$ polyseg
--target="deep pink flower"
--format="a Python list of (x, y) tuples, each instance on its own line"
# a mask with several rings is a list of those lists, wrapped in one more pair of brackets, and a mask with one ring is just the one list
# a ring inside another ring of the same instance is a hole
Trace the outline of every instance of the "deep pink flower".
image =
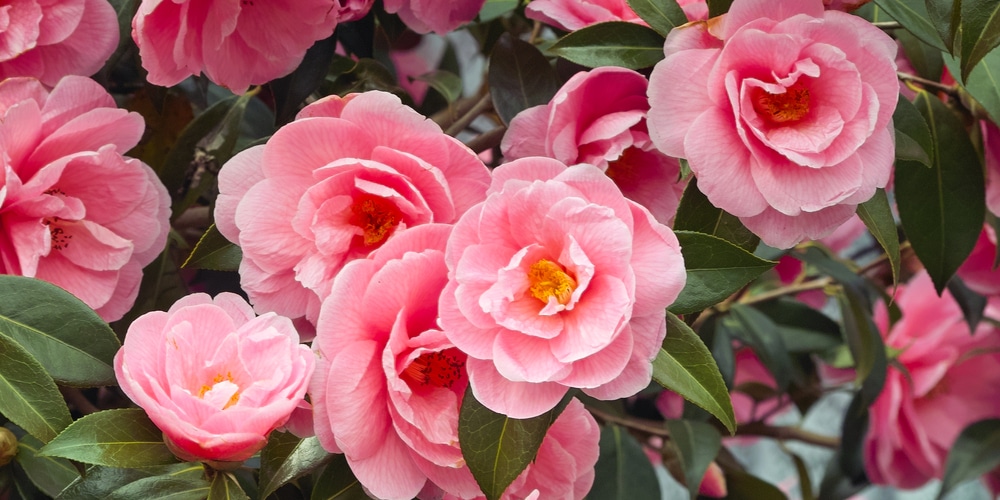
[(668, 224), (674, 217), (685, 183), (679, 182), (680, 170), (678, 161), (657, 151), (649, 140), (645, 119), (649, 106), (646, 96), (648, 83), (645, 77), (635, 71), (616, 67), (602, 67), (590, 71), (578, 73), (568, 80), (547, 105), (540, 105), (524, 110), (513, 119), (501, 145), (504, 156), (509, 160), (531, 156), (544, 156), (556, 159), (568, 165), (585, 163), (597, 166), (613, 179), (625, 196), (645, 206), (661, 223)]
[(0, 274), (15, 274), (47, 280), (74, 294), (109, 322), (121, 318), (134, 304), (143, 270), (164, 248), (169, 227), (169, 196), (153, 171), (139, 160), (121, 156), (138, 142), (145, 126), (140, 115), (117, 109), (111, 96), (97, 83), (85, 77), (67, 76), (50, 91), (34, 78), (12, 78), (0, 83), (0, 151), (4, 151), (0, 181), (0, 257)]
[(240, 462), (249, 458), (266, 444), (268, 433), (285, 423), (304, 397), (314, 366), (314, 356), (307, 346), (299, 344), (299, 337), (290, 320), (271, 313), (256, 317), (250, 306), (236, 294), (222, 293), (213, 299), (206, 294), (191, 294), (178, 301), (166, 312), (156, 311), (142, 315), (130, 325), (122, 349), (114, 356), (116, 377), (124, 393), (144, 410), (164, 434), (165, 440), (175, 454), (183, 460)]
[(3, 3), (0, 9), (0, 79), (19, 76), (28, 76), (37, 78), (50, 87), (56, 85), (61, 78), (68, 75), (88, 76), (98, 71), (116, 48), (119, 40), (117, 16), (113, 7), (105, 0), (12, 0)]
[(980, 294), (988, 296), (1000, 294), (1000, 270), (995, 269), (994, 265), (997, 249), (997, 239), (995, 231), (989, 224), (985, 224), (983, 229), (972, 251), (965, 261), (959, 268), (956, 273), (970, 289)]
[(328, 294), (335, 274), (350, 260), (363, 258), (404, 229), (427, 223), (454, 223), (469, 207), (484, 199), (490, 172), (472, 151), (455, 139), (444, 134), (437, 125), (401, 103), (397, 97), (383, 92), (369, 92), (345, 97), (330, 96), (304, 108), (295, 121), (279, 129), (266, 144), (243, 151), (223, 166), (219, 178), (220, 193), (215, 212), (216, 223), (222, 234), (242, 247), (243, 255), (240, 271), (242, 283), (257, 311), (274, 311), (293, 318), (306, 317), (315, 324), (322, 299)]
[(413, 31), (422, 34), (433, 32), (443, 35), (474, 19), (484, 4), (486, 0), (451, 0), (445, 3), (438, 0), (384, 0), (385, 12), (398, 14), (402, 21)]
[(847, 12), (851, 12), (870, 2), (872, 0), (823, 0), (825, 7), (829, 10), (837, 10)]
[[(903, 316), (889, 331), (885, 306), (876, 310), (875, 321), (882, 332), (887, 346), (901, 351), (897, 359), (902, 368), (890, 364), (884, 389), (870, 409), (870, 426), (864, 445), (865, 466), (872, 483), (892, 485), (901, 488), (914, 488), (942, 475), (947, 454), (954, 440), (965, 426), (977, 420), (1000, 417), (1000, 329), (984, 320), (972, 335), (956, 302), (947, 291), (939, 298), (928, 275), (923, 271), (894, 294)], [(986, 311), (987, 316), (997, 319), (997, 304), (991, 302)]]
[(334, 8), (338, 10), (336, 17), (338, 22), (346, 22), (360, 19), (367, 15), (375, 0), (334, 0)]
[(446, 252), (450, 283), (441, 296), (441, 325), (449, 339), (469, 356), (467, 369), (476, 398), (494, 411), (516, 418), (534, 417), (553, 407), (570, 387), (578, 387), (596, 398), (612, 399), (633, 395), (651, 382), (651, 363), (665, 334), (665, 308), (677, 297), (686, 279), (678, 242), (670, 229), (656, 222), (646, 209), (624, 198), (613, 182), (596, 167), (584, 164), (569, 167), (549, 158), (528, 157), (495, 168), (487, 200), (469, 210), (456, 225)]
[[(576, 30), (602, 22), (615, 21), (622, 21), (640, 24), (646, 24), (632, 9), (625, 0), (534, 0), (525, 7), (525, 15), (530, 19), (540, 21), (563, 30), (570, 31)], [(708, 8), (705, 0), (677, 0), (690, 21), (707, 19), (708, 13)]]
[(716, 24), (696, 23), (671, 31), (665, 46), (666, 58), (655, 66), (649, 83), (650, 111), (648, 121), (652, 141), (666, 154), (687, 159), (700, 187), (713, 204), (737, 216), (768, 245), (787, 249), (802, 240), (823, 238), (855, 213), (855, 208), (887, 184), (894, 159), (894, 137), (891, 119), (899, 92), (894, 63), (897, 47), (890, 37), (861, 18), (836, 11), (825, 11), (821, 0), (735, 0), (728, 14)]
[(261, 84), (286, 75), (299, 65), (306, 51), (316, 41), (331, 36), (343, 5), (333, 0), (279, 0), (257, 1), (213, 0), (143, 0), (133, 20), (132, 36), (139, 48), (143, 66), (148, 72), (147, 80), (157, 85), (172, 86), (192, 75), (203, 73), (212, 81), (241, 94), (251, 85)]

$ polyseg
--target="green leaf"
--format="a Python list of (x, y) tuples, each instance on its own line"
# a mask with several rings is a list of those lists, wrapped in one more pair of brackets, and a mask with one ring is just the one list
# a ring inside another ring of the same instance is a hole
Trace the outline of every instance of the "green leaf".
[(916, 105), (930, 126), (935, 149), (932, 168), (928, 169), (908, 161), (898, 161), (895, 173), (895, 191), (901, 222), (914, 251), (929, 273), (940, 295), (947, 282), (971, 252), (981, 232), (985, 217), (985, 188), (981, 161), (960, 120), (937, 98), (922, 90), (918, 95)]
[(86, 475), (77, 479), (58, 495), (57, 500), (104, 500), (116, 490), (141, 479), (157, 476), (167, 476), (182, 480), (195, 481), (204, 480), (205, 470), (201, 463), (178, 463), (166, 466), (143, 468), (118, 468), (98, 466), (92, 466), (86, 470)]
[(201, 237), (187, 258), (181, 266), (183, 268), (190, 266), (199, 269), (207, 269), (219, 271), (238, 271), (242, 257), (241, 249), (223, 236), (214, 222)]
[(43, 442), (49, 442), (72, 422), (67, 406), (55, 383), (35, 358), (16, 341), (4, 333), (6, 326), (0, 326), (0, 413), (12, 422)]
[(715, 17), (727, 13), (730, 7), (734, 0), (706, 0), (709, 8), (709, 17)]
[(721, 446), (721, 436), (714, 426), (707, 423), (690, 420), (667, 420), (666, 425), (670, 433), (670, 441), (679, 457), (687, 488), (692, 500), (697, 497), (700, 485), (706, 470), (710, 464), (715, 458)]
[(739, 471), (728, 471), (725, 476), (728, 494), (727, 498), (740, 499), (769, 500), (787, 500), (787, 496), (778, 488), (772, 484), (748, 473)]
[(85, 387), (116, 384), (112, 360), (120, 347), (119, 340), (105, 322), (90, 308), (70, 293), (48, 282), (18, 276), (0, 275), (0, 331), (13, 339), (41, 364), (52, 378), (62, 384)]
[(520, 0), (486, 0), (478, 15), (479, 23), (486, 23), (515, 10), (520, 5)]
[(606, 500), (660, 500), (660, 492), (658, 480), (649, 460), (645, 455), (640, 444), (625, 430), (618, 426), (612, 424), (602, 427), (599, 445), (600, 453), (595, 468), (595, 479), (587, 498)]
[(944, 61), (949, 71), (990, 117), (994, 123), (1000, 123), (1000, 49), (994, 49), (985, 56), (972, 70), (967, 78), (960, 78), (960, 72), (959, 61), (950, 55), (944, 54)]
[[(212, 479), (207, 500), (249, 500), (249, 498), (240, 485), (235, 477), (231, 473), (222, 471), (217, 471)], [(263, 494), (259, 498), (265, 498), (268, 496)]]
[(715, 416), (731, 432), (735, 432), (736, 424), (729, 393), (713, 357), (698, 335), (681, 320), (672, 314), (667, 313), (667, 332), (662, 348), (653, 362), (653, 379), (664, 387), (673, 391)]
[(626, 0), (630, 8), (652, 28), (665, 37), (675, 27), (680, 26), (688, 22), (687, 16), (679, 5), (677, 0)]
[(696, 178), (691, 177), (681, 199), (674, 222), (673, 229), (696, 232), (715, 236), (726, 240), (751, 253), (756, 249), (760, 240), (757, 236), (748, 230), (737, 217), (714, 206), (698, 188)]
[(81, 462), (112, 467), (146, 467), (170, 464), (178, 461), (164, 443), (161, 431), (149, 419), (143, 409), (126, 409), (106, 410), (85, 416), (75, 422), (41, 450), (41, 455), (59, 457)]
[(938, 81), (943, 73), (944, 64), (942, 54), (940, 50), (925, 43), (920, 40), (907, 30), (896, 30), (894, 34), (902, 46), (905, 55), (919, 76), (929, 80)]
[(680, 243), (687, 273), (687, 281), (679, 296), (668, 309), (675, 314), (682, 314), (696, 312), (721, 302), (750, 282), (774, 266), (775, 262), (762, 259), (728, 241), (715, 236), (687, 231), (674, 231)]
[(55, 497), (70, 484), (80, 477), (80, 473), (68, 460), (56, 458), (38, 456), (38, 450), (43, 446), (42, 442), (29, 435), (19, 437), (18, 444), (18, 451), (15, 460), (35, 486), (40, 490), (51, 497)]
[(956, 4), (960, 5), (962, 0), (924, 0), (925, 5), (928, 15), (928, 19), (934, 27), (940, 38), (948, 49), (949, 52), (954, 52), (953, 47), (955, 39), (955, 31), (959, 24), (960, 9), (954, 8)]
[(894, 284), (898, 283), (901, 263), (900, 248), (897, 229), (885, 190), (880, 188), (872, 198), (857, 207), (857, 214), (868, 228), (870, 233), (875, 237), (885, 251), (886, 255), (889, 260)]
[(875, 0), (875, 4), (917, 37), (926, 43), (943, 51), (948, 51), (948, 47), (943, 43), (934, 24), (929, 19), (930, 17), (925, 4), (925, 0)]
[(238, 98), (235, 96), (218, 102), (201, 113), (182, 130), (176, 142), (167, 155), (163, 165), (157, 172), (158, 176), (164, 184), (171, 196), (175, 201), (184, 193), (187, 175), (195, 159), (196, 152), (202, 142), (213, 130), (218, 128), (235, 105)]
[(730, 316), (723, 320), (727, 324), (734, 320), (737, 325), (736, 331), (744, 333), (739, 337), (750, 345), (773, 376), (779, 391), (785, 391), (790, 384), (791, 364), (782, 338), (778, 331), (777, 325), (765, 314), (749, 306), (737, 304), (730, 309)]
[(497, 41), (491, 53), (488, 75), (491, 97), (494, 107), (503, 123), (507, 124), (520, 112), (531, 107), (548, 103), (558, 90), (559, 86), (555, 71), (542, 53), (533, 45), (514, 37), (508, 33), (504, 33)]
[(881, 392), (886, 378), (887, 361), (885, 347), (880, 333), (873, 320), (861, 291), (849, 284), (843, 284), (843, 293), (838, 295), (844, 326), (844, 333), (852, 356), (855, 361), (856, 383), (861, 386), (861, 403), (866, 408), (872, 404)]
[(317, 478), (311, 496), (311, 500), (368, 500), (369, 498), (359, 481), (355, 477), (349, 466), (345, 456), (337, 453)]
[(932, 159), (934, 152), (934, 142), (931, 135), (931, 131), (923, 117), (913, 103), (904, 97), (900, 95), (893, 116), (896, 140), (895, 156), (897, 160), (909, 160), (919, 162), (929, 167), (933, 166)]
[(560, 39), (550, 48), (551, 52), (572, 62), (591, 68), (602, 66), (619, 66), (631, 69), (640, 69), (652, 66), (664, 58), (663, 47), (665, 38), (652, 29), (638, 24), (616, 21), (592, 25), (572, 32)]
[[(961, 47), (962, 75), (963, 79), (968, 79), (971, 71), (983, 58), (1000, 44), (1000, 4), (995, 0), (962, 0), (960, 5), (961, 17)], [(953, 49), (953, 53), (958, 51)]]
[(801, 495), (803, 500), (814, 500), (813, 487), (809, 474), (809, 470), (806, 463), (798, 454), (786, 451), (790, 456), (793, 461), (798, 475)]
[(155, 476), (137, 480), (119, 488), (108, 495), (107, 500), (133, 500), (143, 498), (155, 498), (159, 500), (205, 500), (210, 492), (210, 485), (207, 480), (203, 479), (196, 480), (171, 476)]
[(262, 451), (259, 483), (260, 497), (264, 499), (283, 485), (316, 469), (324, 464), (331, 456), (320, 444), (318, 438), (312, 437), (301, 439), (290, 433), (280, 432), (272, 432), (265, 447)]
[(1000, 465), (1000, 419), (988, 419), (973, 423), (965, 428), (956, 439), (950, 450), (946, 461), (945, 470), (940, 491), (937, 498), (942, 498), (960, 484), (978, 477)]
[(755, 304), (754, 308), (767, 315), (778, 326), (778, 331), (788, 352), (793, 353), (800, 352), (821, 353), (842, 344), (843, 339), (839, 325), (824, 314), (796, 300), (787, 298), (778, 299)]
[(325, 79), (330, 66), (336, 56), (337, 36), (330, 36), (325, 39), (317, 41), (307, 50), (301, 62), (296, 69), (284, 77), (274, 80), (269, 83), (275, 103), (275, 124), (279, 126), (287, 123), (293, 120), (301, 105), (312, 93), (316, 91)]
[(459, 76), (449, 71), (443, 70), (436, 70), (417, 77), (416, 80), (423, 81), (429, 84), (429, 86), (445, 98), (446, 102), (450, 104), (456, 101), (462, 96), (463, 88), (463, 82)]
[(978, 324), (982, 320), (987, 302), (987, 298), (969, 289), (965, 284), (958, 276), (953, 276), (946, 286), (948, 290), (959, 306), (970, 329), (970, 333), (974, 333)]

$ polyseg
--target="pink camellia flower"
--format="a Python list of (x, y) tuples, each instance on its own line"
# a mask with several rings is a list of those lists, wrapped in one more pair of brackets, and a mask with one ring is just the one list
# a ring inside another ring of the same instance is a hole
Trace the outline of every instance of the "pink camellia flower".
[(113, 7), (105, 0), (22, 0), (4, 2), (0, 15), (0, 79), (19, 76), (35, 77), (51, 88), (63, 77), (69, 75), (88, 76), (98, 71), (117, 47), (119, 41), (117, 15)]
[(343, 97), (329, 96), (302, 109), (296, 120), (277, 131), (266, 145), (253, 147), (238, 154), (221, 169), (215, 219), (220, 232), (243, 249), (240, 271), (242, 286), (258, 311), (274, 311), (293, 318), (304, 317), (315, 324), (322, 300), (329, 292), (334, 276), (347, 261), (364, 257), (404, 229), (427, 223), (453, 223), (471, 206), (484, 199), (490, 175), (482, 161), (462, 143), (444, 134), (437, 125), (401, 103), (397, 97), (383, 92), (370, 92)]
[(847, 12), (851, 12), (870, 2), (872, 0), (823, 0), (825, 7), (829, 10), (837, 10)]
[(122, 389), (163, 432), (166, 443), (179, 458), (190, 461), (243, 462), (266, 445), (268, 433), (285, 423), (304, 397), (316, 361), (308, 347), (299, 343), (299, 337), (290, 320), (271, 313), (256, 317), (251, 307), (239, 295), (223, 293), (213, 298), (206, 294), (193, 294), (180, 299), (167, 312), (155, 311), (142, 315), (130, 325), (123, 346), (115, 356), (115, 374)]
[(338, 22), (346, 22), (360, 19), (367, 15), (375, 0), (334, 0), (334, 8), (337, 9), (337, 15), (336, 17)]
[(625, 196), (646, 207), (660, 223), (669, 224), (674, 216), (686, 183), (679, 182), (680, 170), (678, 161), (657, 151), (649, 140), (645, 119), (649, 107), (646, 95), (648, 83), (645, 77), (635, 71), (616, 67), (601, 67), (590, 71), (577, 73), (566, 82), (549, 103), (524, 110), (513, 119), (501, 145), (503, 156), (509, 160), (531, 156), (544, 156), (556, 159), (568, 165), (585, 163), (597, 166), (613, 179)]
[[(942, 475), (947, 454), (959, 432), (970, 423), (986, 418), (1000, 417), (1000, 330), (988, 321), (982, 321), (972, 335), (958, 305), (947, 291), (939, 298), (927, 273), (921, 271), (894, 295), (903, 315), (889, 331), (886, 307), (876, 309), (875, 322), (883, 333), (887, 347), (900, 350), (897, 360), (901, 369), (890, 363), (884, 389), (870, 409), (870, 426), (864, 444), (865, 469), (873, 483), (890, 485), (902, 488), (914, 488)], [(985, 313), (989, 318), (1000, 318), (997, 304), (991, 301)]]
[(825, 11), (821, 0), (735, 0), (728, 14), (716, 23), (695, 23), (671, 31), (664, 48), (666, 58), (654, 67), (649, 86), (650, 109), (648, 123), (652, 141), (663, 153), (687, 159), (702, 191), (713, 204), (737, 216), (768, 245), (787, 249), (800, 241), (824, 237), (853, 215), (857, 206), (887, 184), (894, 159), (894, 135), (891, 119), (899, 93), (894, 60), (898, 46), (884, 33), (861, 18), (836, 11)]
[(0, 149), (3, 153), (4, 176), (0, 176), (0, 263), (0, 274), (22, 275), (49, 281), (74, 294), (109, 322), (121, 318), (134, 304), (144, 268), (163, 250), (169, 228), (169, 195), (152, 170), (140, 161), (121, 155), (139, 142), (144, 126), (141, 116), (117, 108), (111, 96), (97, 83), (85, 77), (67, 76), (49, 92), (37, 79), (11, 77), (0, 84)]
[(997, 251), (997, 239), (995, 231), (989, 224), (985, 224), (983, 229), (972, 251), (965, 261), (959, 268), (956, 273), (969, 288), (979, 294), (989, 296), (1000, 295), (1000, 269), (995, 269), (994, 265)]
[(443, 35), (474, 19), (484, 4), (486, 0), (452, 0), (448, 2), (442, 2), (438, 0), (384, 0), (385, 12), (398, 14), (405, 25), (415, 32), (422, 34), (432, 32)]
[(446, 252), (450, 280), (441, 297), (440, 323), (448, 338), (469, 356), (466, 365), (474, 394), (486, 407), (514, 418), (531, 418), (552, 408), (570, 387), (577, 387), (593, 397), (610, 400), (635, 394), (651, 381), (651, 363), (665, 334), (665, 309), (677, 297), (686, 280), (678, 241), (670, 229), (656, 222), (646, 209), (624, 197), (611, 180), (596, 167), (584, 164), (568, 167), (550, 158), (528, 157), (495, 168), (487, 200), (469, 210), (457, 223)]
[[(640, 24), (646, 24), (632, 9), (625, 0), (534, 0), (525, 7), (525, 17), (545, 23), (563, 30), (570, 31), (577, 30), (597, 23), (613, 21), (622, 21)], [(677, 0), (689, 20), (693, 21), (708, 19), (708, 8), (705, 0)]]
[(132, 36), (139, 48), (143, 67), (148, 71), (147, 79), (156, 85), (172, 86), (193, 75), (204, 73), (211, 81), (241, 94), (251, 85), (263, 84), (273, 79), (287, 75), (299, 65), (306, 51), (314, 42), (332, 35), (342, 9), (350, 11), (352, 6), (333, 0), (230, 1), (216, 0), (143, 0), (132, 22)]

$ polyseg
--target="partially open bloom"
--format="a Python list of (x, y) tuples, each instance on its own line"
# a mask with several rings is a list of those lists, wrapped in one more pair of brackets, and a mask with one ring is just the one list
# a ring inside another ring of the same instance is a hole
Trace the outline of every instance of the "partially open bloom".
[(304, 397), (314, 366), (314, 356), (307, 346), (299, 344), (299, 337), (290, 320), (270, 313), (257, 317), (245, 300), (235, 294), (223, 293), (213, 298), (205, 294), (189, 295), (178, 301), (166, 312), (156, 311), (142, 315), (130, 325), (124, 343), (114, 359), (116, 377), (124, 393), (143, 409), (164, 434), (165, 442), (179, 458), (186, 460), (238, 462), (248, 459), (265, 445), (270, 432), (285, 423)]
[(648, 121), (652, 142), (666, 154), (687, 159), (702, 191), (714, 205), (733, 214), (771, 246), (787, 248), (803, 240), (823, 238), (855, 213), (856, 206), (872, 197), (877, 189), (887, 184), (894, 159), (894, 135), (891, 120), (899, 93), (894, 60), (898, 48), (891, 38), (862, 18), (836, 11), (825, 11), (821, 0), (735, 0), (728, 14), (715, 23), (696, 23), (671, 31), (664, 47), (666, 58), (655, 66), (649, 82), (650, 111)]
[(549, 103), (524, 110), (512, 120), (501, 145), (504, 156), (509, 160), (531, 156), (544, 156), (556, 159), (568, 165), (585, 163), (597, 166), (613, 179), (626, 197), (646, 207), (660, 223), (668, 224), (674, 217), (685, 183), (679, 182), (680, 170), (678, 160), (658, 152), (649, 139), (645, 119), (649, 107), (646, 95), (648, 83), (644, 76), (634, 71), (616, 67), (602, 67), (578, 73), (566, 82)]
[(331, 96), (304, 107), (295, 121), (279, 129), (266, 144), (245, 150), (224, 165), (219, 176), (220, 193), (215, 212), (216, 223), (222, 234), (242, 247), (243, 255), (240, 271), (242, 286), (258, 311), (274, 311), (293, 318), (305, 317), (315, 324), (322, 299), (328, 295), (335, 275), (350, 260), (363, 258), (405, 229), (428, 223), (453, 223), (470, 207), (484, 198), (490, 172), (472, 151), (387, 92), (368, 92), (345, 97)]
[(550, 158), (528, 157), (495, 168), (487, 200), (471, 209), (459, 220), (446, 248), (449, 282), (440, 299), (441, 325), (449, 339), (469, 356), (466, 366), (476, 398), (494, 411), (516, 418), (535, 417), (556, 405), (570, 387), (577, 387), (594, 397), (612, 399), (633, 395), (651, 382), (651, 364), (665, 335), (665, 308), (675, 300), (686, 280), (678, 242), (670, 228), (656, 222), (646, 209), (624, 197), (611, 180), (596, 167), (584, 164), (568, 167)]
[[(612, 21), (622, 21), (640, 24), (646, 24), (632, 9), (626, 0), (534, 0), (525, 7), (525, 17), (548, 24), (567, 31), (577, 30), (598, 23)], [(705, 0), (679, 0), (677, 1), (690, 21), (707, 19), (708, 9)]]
[(144, 125), (140, 115), (116, 108), (114, 100), (99, 84), (85, 77), (69, 76), (58, 82), (50, 92), (37, 79), (13, 78), (0, 83), (0, 151), (4, 152), (0, 180), (0, 254), (0, 272), (43, 279), (66, 289), (98, 312), (107, 322), (119, 319), (133, 306), (142, 276), (142, 269), (163, 250), (169, 228), (169, 196), (153, 171), (139, 160), (121, 156), (140, 141)]
[(433, 32), (443, 35), (474, 19), (484, 4), (486, 0), (451, 0), (447, 2), (442, 2), (438, 0), (384, 0), (385, 12), (398, 14), (402, 21), (413, 31), (422, 34)]

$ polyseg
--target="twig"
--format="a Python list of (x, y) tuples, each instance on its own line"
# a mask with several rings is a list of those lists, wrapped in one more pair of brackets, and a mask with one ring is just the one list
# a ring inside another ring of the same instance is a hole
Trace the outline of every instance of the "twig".
[(450, 125), (445, 131), (446, 134), (454, 137), (461, 132), (477, 117), (492, 108), (492, 102), (490, 94), (486, 92), (479, 100), (469, 111), (461, 116)]
[(60, 391), (66, 400), (73, 405), (75, 409), (83, 415), (87, 415), (101, 411), (97, 407), (86, 398), (79, 389), (68, 387), (59, 387)]
[(617, 416), (597, 409), (592, 407), (587, 407), (588, 411), (597, 418), (607, 422), (613, 423), (652, 435), (669, 438), (670, 434), (668, 430), (656, 422), (649, 422)]
[(899, 29), (903, 27), (900, 23), (893, 21), (888, 21), (886, 22), (875, 22), (871, 23), (874, 27), (884, 30), (888, 30)]
[(836, 437), (822, 435), (810, 432), (797, 427), (787, 426), (771, 426), (761, 422), (754, 422), (743, 424), (738, 427), (736, 434), (743, 435), (769, 437), (783, 441), (788, 440), (793, 440), (827, 448), (836, 449), (840, 444), (840, 439)]
[(953, 96), (957, 96), (958, 92), (956, 87), (942, 84), (942, 83), (930, 80), (914, 75), (897, 71), (898, 78), (903, 81), (916, 83), (934, 90), (941, 91)]
[(833, 282), (832, 277), (823, 277), (801, 283), (787, 286), (750, 296), (745, 296), (737, 301), (739, 304), (746, 305), (763, 302), (787, 295), (792, 295), (811, 290), (822, 289)]
[(505, 126), (501, 125), (481, 134), (470, 140), (467, 144), (468, 147), (478, 154), (482, 152), (493, 148), (499, 145), (507, 129)]

